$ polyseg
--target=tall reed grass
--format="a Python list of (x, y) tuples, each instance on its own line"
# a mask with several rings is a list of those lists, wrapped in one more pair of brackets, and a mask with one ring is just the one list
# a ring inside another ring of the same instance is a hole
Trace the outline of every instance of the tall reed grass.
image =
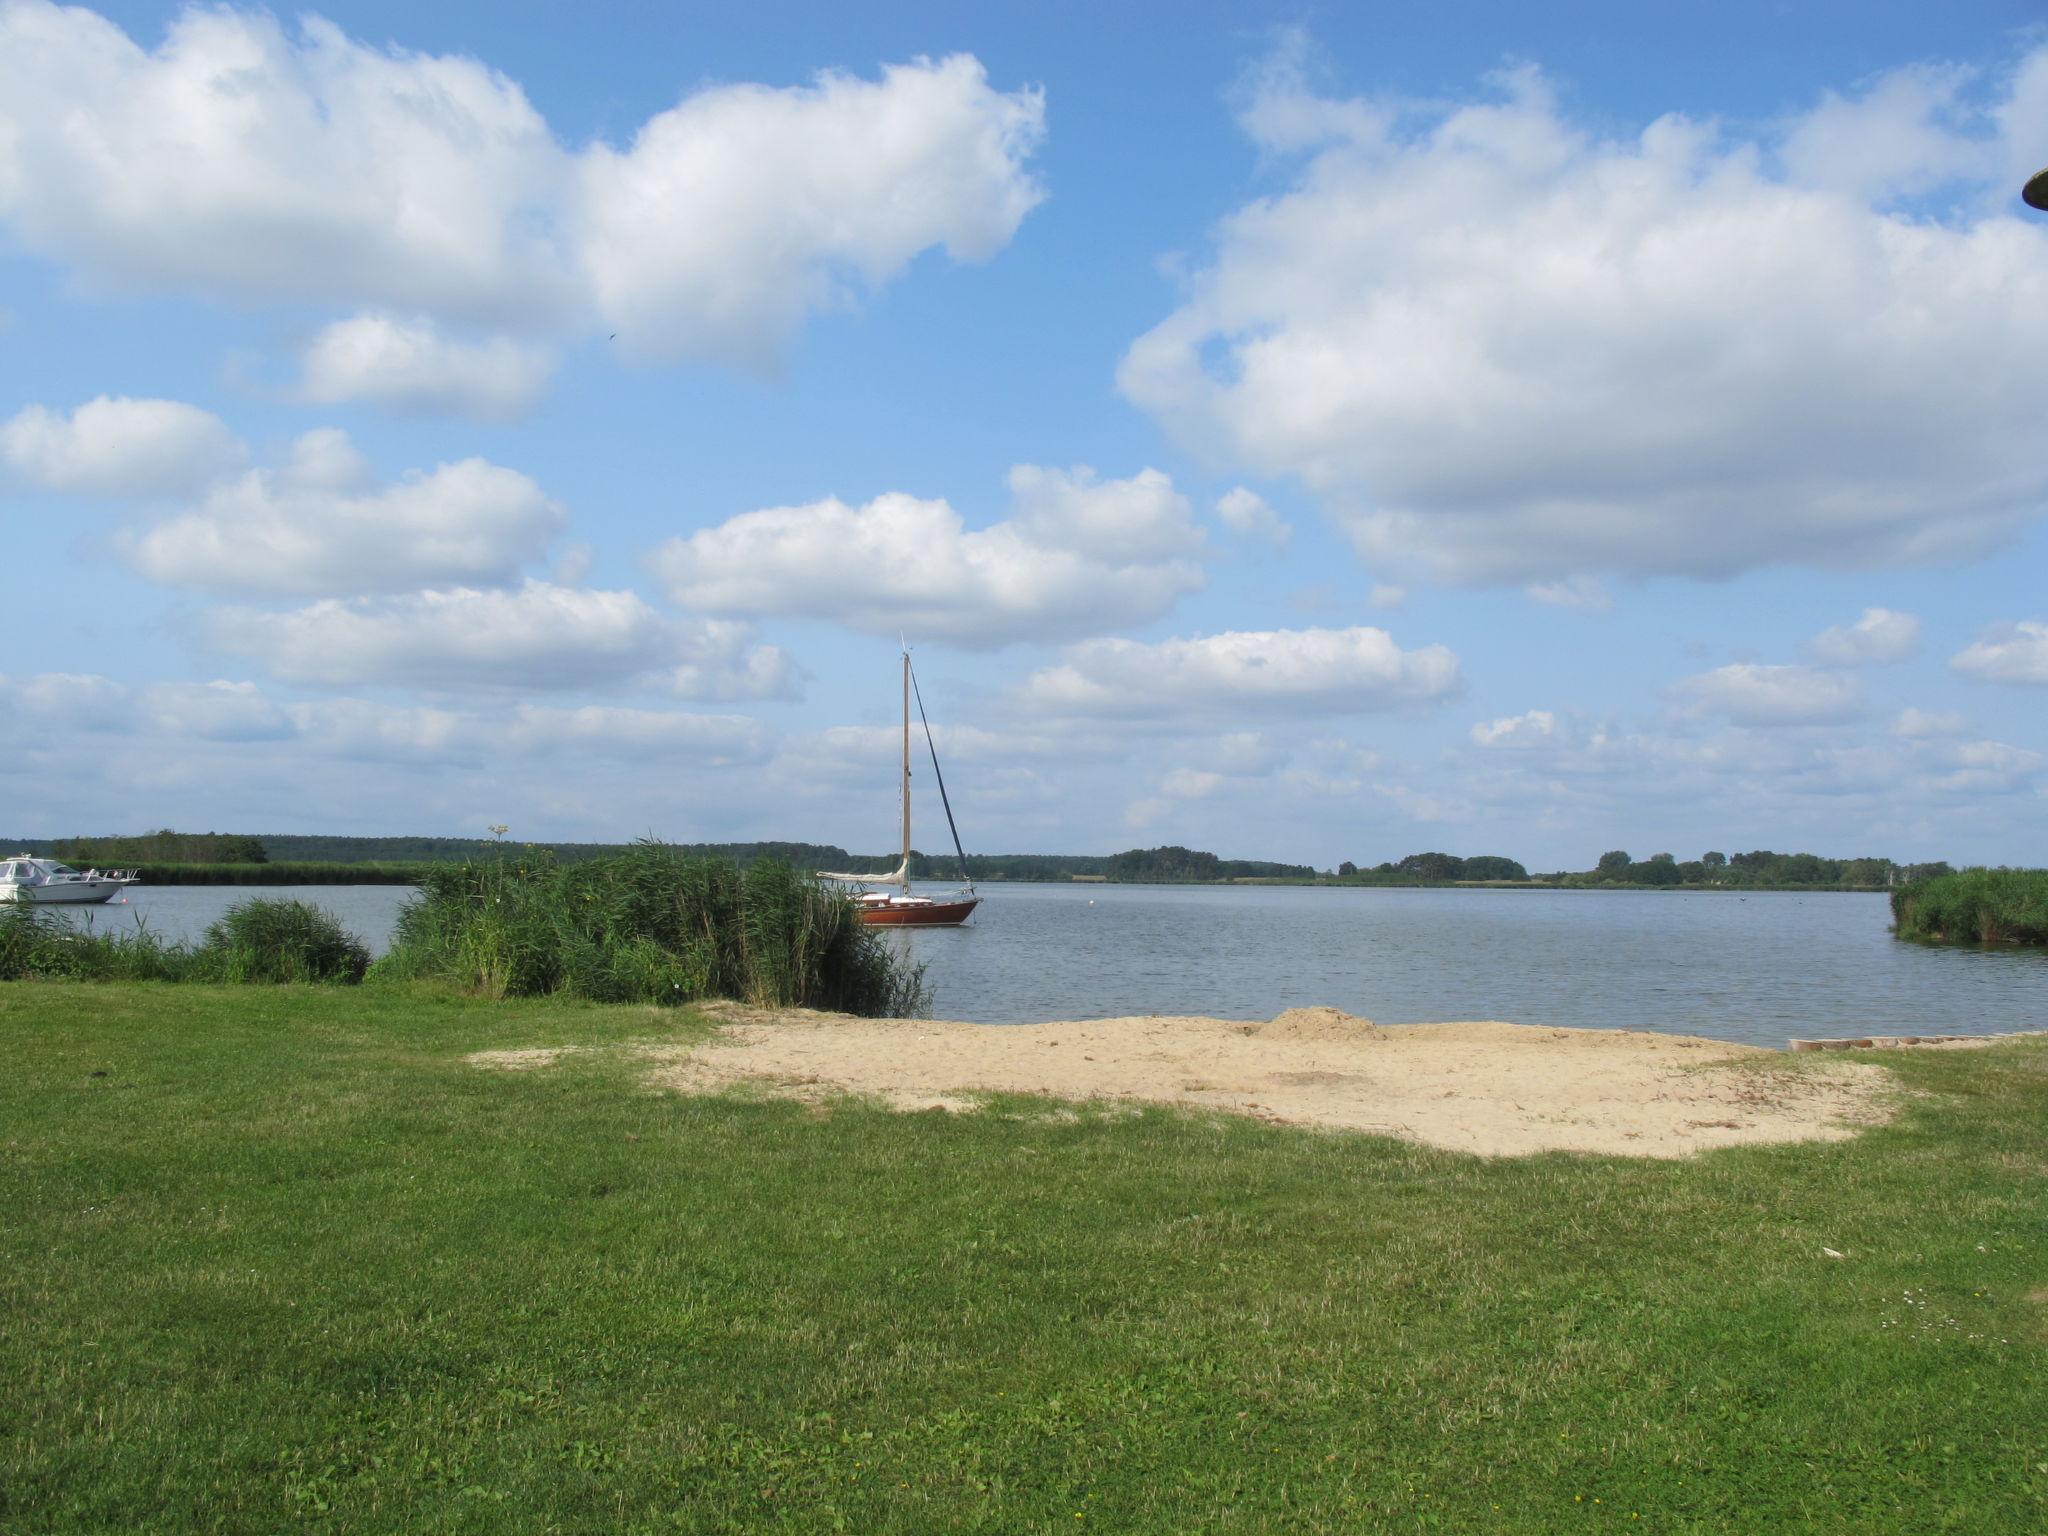
[(110, 981), (286, 982), (358, 983), (371, 963), (368, 948), (322, 908), (294, 900), (256, 899), (237, 904), (212, 925), (196, 947), (168, 943), (141, 923), (127, 930), (98, 927), (89, 909), (69, 918), (25, 901), (0, 902), (0, 981), (46, 979)]
[(560, 992), (597, 1000), (674, 1004), (720, 996), (763, 1006), (800, 1006), (871, 1015), (915, 1013), (926, 1003), (922, 969), (896, 957), (880, 932), (863, 926), (846, 895), (777, 861), (761, 860), (743, 869), (728, 859), (687, 856), (672, 848), (647, 842), (619, 854), (564, 865), (543, 854), (512, 861), (438, 867), (424, 872), (420, 893), (401, 912), (392, 951), (375, 967), (377, 977), (439, 977), (488, 996), (533, 996)]
[(2048, 869), (1978, 868), (1953, 872), (1896, 889), (1891, 898), (1897, 936), (1901, 938), (1936, 941), (2048, 945)]

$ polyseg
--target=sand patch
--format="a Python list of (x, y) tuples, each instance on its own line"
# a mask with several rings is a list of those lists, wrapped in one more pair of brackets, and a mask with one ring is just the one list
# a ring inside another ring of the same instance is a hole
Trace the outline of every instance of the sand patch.
[(533, 1070), (553, 1065), (556, 1061), (581, 1049), (573, 1046), (479, 1051), (464, 1057), (467, 1064), (487, 1070), (520, 1071)]
[(1330, 1009), (1292, 1010), (1265, 1026), (1199, 1017), (1138, 1017), (1011, 1027), (722, 1008), (720, 1032), (710, 1040), (664, 1053), (653, 1071), (658, 1082), (685, 1092), (721, 1091), (738, 1086), (814, 1102), (842, 1093), (870, 1096), (900, 1110), (968, 1109), (989, 1093), (1038, 1093), (1064, 1099), (1191, 1105), (1295, 1125), (1376, 1132), (1481, 1155), (1520, 1155), (1557, 1150), (1678, 1157), (1725, 1145), (1846, 1138), (1889, 1117), (1890, 1075), (1875, 1064), (1805, 1058), (1712, 1040), (1629, 1031), (1562, 1029), (1489, 1022), (1379, 1027)]

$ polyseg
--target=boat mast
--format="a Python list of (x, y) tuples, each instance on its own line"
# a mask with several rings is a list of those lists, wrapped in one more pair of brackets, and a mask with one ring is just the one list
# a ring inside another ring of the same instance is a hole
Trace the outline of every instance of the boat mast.
[(911, 888), (908, 864), (911, 848), (910, 753), (909, 711), (910, 707), (910, 659), (906, 645), (902, 655), (903, 687), (902, 789), (902, 889), (907, 895)]

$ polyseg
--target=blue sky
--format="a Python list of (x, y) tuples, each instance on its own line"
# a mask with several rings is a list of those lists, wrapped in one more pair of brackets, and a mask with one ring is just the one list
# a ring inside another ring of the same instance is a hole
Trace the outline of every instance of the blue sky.
[(669, 6), (331, 6), (309, 13), (0, 0), (0, 537), (13, 620), (0, 643), (0, 832), (32, 836), (154, 827), (473, 834), (499, 821), (527, 839), (794, 837), (880, 850), (893, 831), (894, 637), (913, 644), (971, 848), (1096, 852), (1167, 841), (1330, 866), (1436, 848), (1582, 868), (1601, 853), (1789, 848), (2036, 864), (2048, 859), (2048, 529), (2048, 226), (2015, 193), (2048, 155), (2048, 9), (2038, 5), (750, 7), (745, 23)]

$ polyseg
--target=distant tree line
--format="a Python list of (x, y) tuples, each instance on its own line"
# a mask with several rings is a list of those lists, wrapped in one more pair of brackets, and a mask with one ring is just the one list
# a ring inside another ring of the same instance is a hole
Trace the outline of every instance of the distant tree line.
[(1245, 879), (1313, 879), (1317, 872), (1309, 866), (1263, 861), (1225, 860), (1212, 853), (1173, 845), (1155, 848), (1126, 850), (1109, 858), (1103, 871), (1110, 881), (1141, 883), (1198, 883)]
[[(1211, 852), (1171, 845), (1107, 855), (971, 854), (967, 859), (971, 879), (995, 882), (1091, 879), (1138, 883), (1216, 883), (1240, 879), (1386, 885), (1510, 882), (1585, 887), (1894, 888), (1950, 872), (1946, 862), (1903, 864), (1881, 857), (1838, 859), (1763, 849), (1729, 855), (1714, 850), (1686, 862), (1664, 852), (1639, 860), (1619, 848), (1601, 855), (1591, 870), (1530, 874), (1520, 862), (1504, 856), (1422, 852), (1367, 867), (1346, 859), (1332, 873), (1285, 862), (1223, 859)], [(140, 836), (5, 841), (0, 853), (21, 850), (84, 866), (386, 865), (377, 878), (399, 878), (412, 865), (521, 858), (537, 845), (513, 839), (406, 836), (374, 837), (268, 834), (179, 833), (168, 828)], [(898, 853), (858, 854), (836, 845), (770, 841), (675, 844), (685, 854), (728, 858), (743, 867), (772, 858), (802, 870), (881, 870), (895, 867)], [(950, 851), (912, 850), (909, 872), (917, 879), (948, 880), (959, 876), (958, 855)], [(619, 853), (631, 843), (548, 843), (547, 851), (564, 863)], [(263, 877), (250, 867), (243, 880)]]
[(270, 855), (262, 839), (250, 835), (207, 833), (180, 833), (167, 828), (139, 836), (87, 838), (77, 837), (52, 843), (52, 856), (67, 864), (107, 866), (171, 863), (257, 865), (269, 863)]
[(1530, 878), (1522, 863), (1496, 854), (1462, 857), (1440, 852), (1424, 852), (1364, 869), (1349, 861), (1341, 862), (1336, 871), (1337, 880), (1346, 883), (1373, 884), (1399, 884), (1508, 881), (1526, 881)]
[(1518, 860), (1492, 855), (1462, 857), (1440, 852), (1424, 852), (1365, 868), (1348, 860), (1339, 864), (1334, 876), (1339, 883), (1399, 885), (1463, 882), (1525, 882), (1572, 887), (1884, 888), (1901, 886), (1949, 872), (1946, 862), (1903, 864), (1881, 857), (1830, 859), (1806, 853), (1781, 854), (1767, 849), (1729, 855), (1712, 850), (1696, 860), (1680, 861), (1671, 853), (1659, 853), (1639, 861), (1622, 849), (1604, 853), (1590, 870), (1530, 874)]
[(1614, 885), (1643, 886), (1861, 888), (1895, 887), (1950, 872), (1946, 861), (1904, 865), (1883, 857), (1827, 858), (1807, 853), (1779, 853), (1764, 849), (1730, 855), (1710, 850), (1696, 860), (1679, 861), (1671, 853), (1658, 853), (1638, 862), (1624, 849), (1603, 853), (1591, 871), (1563, 872), (1548, 878), (1573, 887)]

